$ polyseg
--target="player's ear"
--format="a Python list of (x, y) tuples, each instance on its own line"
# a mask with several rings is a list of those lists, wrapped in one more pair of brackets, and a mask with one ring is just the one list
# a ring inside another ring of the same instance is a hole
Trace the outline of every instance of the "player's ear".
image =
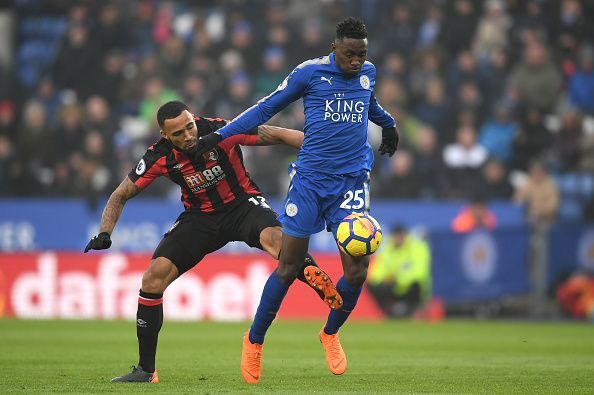
[(334, 40), (331, 44), (331, 51), (334, 52), (335, 52), (336, 48), (336, 44)]
[(164, 132), (161, 128), (159, 132), (160, 134), (160, 135), (166, 139), (168, 139), (168, 138), (165, 132)]

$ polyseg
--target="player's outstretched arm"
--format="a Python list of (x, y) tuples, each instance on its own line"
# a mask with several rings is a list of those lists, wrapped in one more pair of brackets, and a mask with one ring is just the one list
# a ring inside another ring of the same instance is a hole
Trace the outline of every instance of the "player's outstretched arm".
[(259, 125), (257, 131), (257, 138), (256, 145), (266, 145), (285, 144), (300, 149), (304, 139), (304, 135), (302, 131), (267, 125)]
[(196, 154), (201, 155), (210, 150), (221, 141), (238, 134), (241, 134), (251, 130), (263, 124), (288, 105), (302, 96), (308, 85), (308, 81), (312, 71), (309, 69), (305, 71), (302, 67), (297, 67), (278, 87), (276, 90), (245, 111), (229, 123), (215, 132), (202, 137), (198, 141)]
[(140, 193), (141, 189), (137, 186), (126, 176), (124, 179), (111, 195), (107, 202), (102, 215), (100, 228), (100, 232), (106, 232), (111, 234), (120, 216), (124, 206), (127, 201)]
[(127, 176), (110, 196), (103, 211), (101, 221), (99, 233), (91, 239), (85, 248), (84, 252), (87, 253), (91, 249), (100, 250), (109, 248), (112, 244), (110, 236), (122, 212), (124, 206), (127, 201), (138, 194), (141, 190)]

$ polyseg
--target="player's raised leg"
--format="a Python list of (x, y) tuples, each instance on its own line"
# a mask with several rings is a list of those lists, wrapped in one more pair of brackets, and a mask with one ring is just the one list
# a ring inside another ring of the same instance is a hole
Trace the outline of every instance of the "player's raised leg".
[(346, 371), (347, 365), (347, 359), (339, 340), (338, 332), (340, 328), (345, 322), (355, 307), (362, 290), (367, 274), (369, 260), (369, 256), (357, 257), (352, 257), (341, 252), (341, 258), (344, 274), (339, 280), (336, 287), (343, 299), (343, 304), (342, 308), (330, 311), (327, 321), (325, 325), (320, 332), (320, 340), (325, 351), (327, 364), (329, 369), (333, 374), (338, 375), (342, 374)]
[(153, 260), (143, 276), (141, 289), (139, 293), (136, 322), (139, 351), (139, 359), (138, 366), (132, 368), (132, 372), (110, 380), (114, 382), (159, 382), (158, 376), (155, 366), (155, 359), (159, 332), (163, 322), (163, 291), (178, 277), (178, 269), (168, 258), (158, 257)]
[(278, 267), (270, 276), (265, 284), (259, 305), (251, 327), (243, 340), (241, 367), (244, 380), (249, 383), (258, 383), (261, 375), (261, 363), (262, 347), (266, 333), (277, 313), (289, 287), (297, 276), (298, 271), (302, 268), (309, 242), (309, 238), (300, 238), (283, 234), (281, 252)]
[[(321, 300), (325, 302), (331, 309), (337, 309), (343, 304), (342, 299), (329, 276), (319, 266), (311, 255), (307, 253), (301, 268), (297, 274), (297, 279), (308, 285), (317, 293)], [(278, 259), (280, 255), (282, 239), (282, 231), (280, 226), (271, 226), (262, 230), (260, 234), (260, 243), (263, 249), (272, 256)]]

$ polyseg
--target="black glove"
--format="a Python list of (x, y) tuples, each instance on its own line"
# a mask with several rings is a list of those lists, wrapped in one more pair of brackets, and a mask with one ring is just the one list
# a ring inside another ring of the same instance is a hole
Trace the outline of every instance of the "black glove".
[(205, 153), (209, 151), (215, 147), (222, 139), (221, 134), (214, 132), (199, 138), (197, 144), (196, 148), (195, 155), (199, 157)]
[(110, 238), (110, 234), (106, 232), (102, 232), (92, 238), (89, 242), (85, 248), (84, 253), (87, 253), (90, 249), (96, 250), (100, 250), (107, 249), (111, 246), (112, 242)]
[(387, 153), (390, 157), (394, 154), (397, 149), (398, 144), (399, 140), (398, 132), (396, 126), (389, 128), (382, 128), (382, 140), (379, 149), (380, 154), (383, 155)]

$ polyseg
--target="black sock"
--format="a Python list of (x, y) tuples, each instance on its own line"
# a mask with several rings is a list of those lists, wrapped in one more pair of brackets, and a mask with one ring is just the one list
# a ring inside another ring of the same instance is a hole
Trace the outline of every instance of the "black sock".
[[(312, 266), (319, 267), (318, 265), (310, 254), (308, 253), (305, 258), (304, 263), (298, 272), (297, 277), (297, 279), (309, 286), (311, 287), (305, 278), (304, 273), (304, 269), (308, 266)], [(324, 300), (324, 292), (321, 290), (312, 287), (312, 288), (318, 295), (323, 302)]]
[(304, 269), (308, 266), (312, 266), (319, 267), (318, 265), (310, 254), (308, 253), (305, 258), (304, 262), (301, 268), (298, 272), (297, 275), (297, 279), (307, 284), (307, 282), (304, 275)]
[(139, 349), (139, 364), (145, 372), (155, 372), (155, 359), (159, 332), (162, 326), (163, 320), (163, 311), (162, 298), (163, 294), (156, 294), (144, 292), (141, 289), (139, 293), (137, 316), (136, 324), (137, 326), (137, 334)]

